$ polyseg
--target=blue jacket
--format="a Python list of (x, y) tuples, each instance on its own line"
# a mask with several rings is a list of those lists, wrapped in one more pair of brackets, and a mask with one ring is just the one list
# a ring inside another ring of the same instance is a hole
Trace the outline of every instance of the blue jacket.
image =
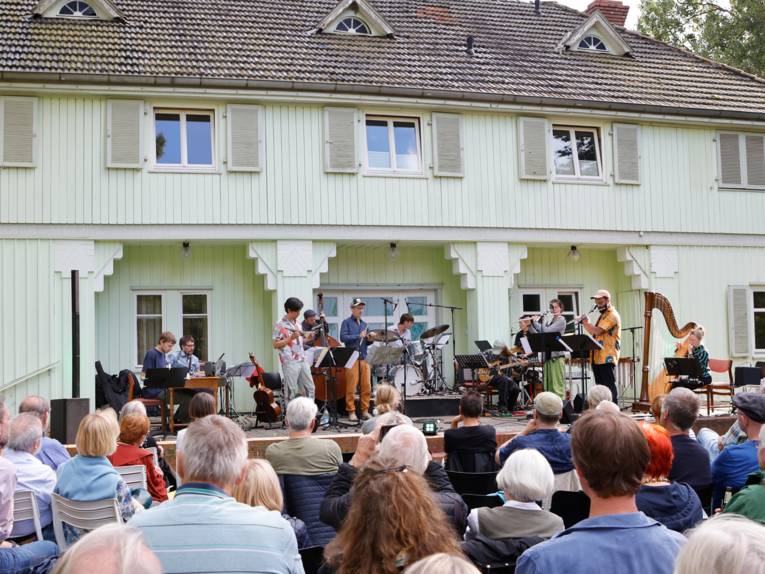
[(538, 429), (527, 435), (518, 436), (500, 451), (500, 464), (503, 465), (507, 458), (515, 451), (528, 448), (538, 450), (551, 465), (554, 474), (560, 474), (574, 470), (571, 451), (571, 434), (563, 433), (555, 429)]
[(335, 529), (321, 521), (319, 517), (321, 503), (333, 479), (336, 474), (326, 474), (306, 476), (285, 474), (280, 476), (283, 487), (285, 510), (288, 515), (298, 518), (304, 522), (312, 544), (322, 546), (326, 546), (336, 535)]
[(366, 359), (368, 342), (360, 337), (361, 332), (368, 329), (368, 324), (361, 319), (358, 322), (351, 316), (342, 321), (340, 332), (340, 340), (347, 347), (358, 351), (361, 359)]
[(759, 467), (757, 455), (759, 441), (748, 440), (741, 444), (727, 446), (716, 458), (712, 465), (712, 471), (714, 482), (713, 504), (715, 508), (720, 506), (727, 487), (739, 489), (745, 485), (748, 475), (758, 471)]
[(81, 501), (92, 501), (108, 499), (116, 496), (118, 483), (123, 480), (106, 457), (89, 457), (78, 455), (59, 466), (57, 470), (57, 481), (55, 492), (66, 498)]
[(638, 509), (648, 516), (656, 520), (669, 529), (681, 533), (693, 527), (704, 519), (703, 511), (700, 499), (692, 487), (685, 483), (674, 482), (665, 486), (651, 486), (645, 485), (641, 487), (636, 496), (636, 502)]

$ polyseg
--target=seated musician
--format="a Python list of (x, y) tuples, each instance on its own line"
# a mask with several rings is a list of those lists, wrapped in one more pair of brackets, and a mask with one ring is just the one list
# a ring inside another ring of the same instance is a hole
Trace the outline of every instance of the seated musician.
[(498, 389), (499, 398), (497, 403), (501, 413), (512, 412), (516, 407), (517, 398), (520, 393), (520, 387), (518, 383), (506, 374), (506, 370), (501, 367), (504, 365), (509, 365), (511, 353), (503, 341), (496, 340), (492, 351), (497, 357), (495, 365), (496, 372), (489, 381), (490, 385)]
[(688, 357), (696, 360), (699, 366), (699, 370), (701, 374), (698, 379), (677, 380), (672, 383), (673, 388), (680, 387), (688, 388), (692, 390), (706, 385), (712, 383), (712, 378), (708, 367), (709, 361), (709, 355), (702, 342), (705, 335), (705, 331), (703, 326), (698, 325), (689, 335), (686, 342), (689, 348)]
[(400, 341), (395, 341), (389, 345), (394, 346), (400, 346), (405, 345), (412, 341), (411, 329), (414, 323), (414, 317), (409, 313), (403, 313), (400, 317), (397, 325), (394, 325), (389, 328), (389, 331), (393, 331), (400, 339)]
[[(302, 331), (306, 333), (314, 333), (320, 323), (324, 325), (324, 334), (328, 334), (329, 328), (323, 313), (317, 315), (316, 311), (312, 309), (307, 309), (303, 314), (303, 320), (301, 324)], [(312, 339), (305, 338), (303, 343), (304, 349), (322, 345), (321, 338), (317, 333)]]
[[(188, 376), (194, 376), (200, 369), (200, 362), (198, 357), (194, 354), (195, 348), (195, 338), (190, 335), (186, 335), (181, 338), (179, 344), (181, 350), (172, 355), (170, 361), (172, 368), (183, 368), (188, 369)], [(189, 405), (193, 396), (199, 392), (204, 392), (204, 389), (190, 389), (178, 388), (173, 391), (174, 401), (178, 404), (178, 408), (174, 416), (176, 423), (186, 423), (190, 421), (189, 414)]]
[[(146, 353), (142, 365), (141, 379), (145, 380), (147, 371), (151, 369), (159, 369), (168, 367), (167, 355), (173, 348), (176, 342), (176, 338), (172, 332), (167, 331), (161, 333), (157, 345)], [(141, 395), (145, 398), (156, 398), (163, 394), (164, 389), (160, 388), (143, 388)]]

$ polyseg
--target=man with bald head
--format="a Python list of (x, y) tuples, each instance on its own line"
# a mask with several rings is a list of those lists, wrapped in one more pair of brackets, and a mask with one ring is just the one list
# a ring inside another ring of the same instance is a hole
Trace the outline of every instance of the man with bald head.
[(23, 399), (19, 407), (19, 413), (29, 413), (35, 415), (40, 419), (43, 430), (43, 435), (40, 450), (35, 456), (46, 465), (56, 470), (60, 464), (69, 460), (70, 456), (65, 447), (57, 440), (46, 436), (49, 430), (50, 416), (50, 403), (46, 398), (36, 395), (30, 395)]

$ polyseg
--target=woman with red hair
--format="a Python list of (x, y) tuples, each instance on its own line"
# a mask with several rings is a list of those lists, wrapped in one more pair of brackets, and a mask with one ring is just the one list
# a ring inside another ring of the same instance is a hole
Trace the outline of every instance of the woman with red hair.
[(671, 441), (667, 431), (661, 426), (644, 423), (640, 426), (650, 447), (650, 460), (643, 477), (643, 484), (637, 494), (636, 503), (639, 510), (668, 528), (681, 533), (693, 527), (705, 518), (701, 503), (696, 493), (688, 484), (669, 481), (668, 475), (672, 466), (673, 454)]

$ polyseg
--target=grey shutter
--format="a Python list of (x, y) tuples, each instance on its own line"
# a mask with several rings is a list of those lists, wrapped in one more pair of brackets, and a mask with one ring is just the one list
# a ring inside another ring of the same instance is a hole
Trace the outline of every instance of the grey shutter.
[(324, 109), (325, 146), (324, 163), (326, 172), (352, 173), (358, 171), (358, 164), (356, 150), (356, 135), (357, 111), (353, 108), (328, 108)]
[(35, 135), (37, 102), (36, 98), (9, 97), (2, 100), (2, 166), (34, 167), (35, 163)]
[(520, 177), (526, 179), (547, 179), (547, 164), (548, 133), (546, 120), (539, 118), (519, 118), (520, 160)]
[(626, 124), (613, 124), (613, 140), (615, 164), (615, 182), (619, 183), (636, 184), (640, 184), (640, 152), (639, 148), (640, 130), (639, 126)]
[(757, 135), (748, 135), (745, 137), (746, 167), (746, 180), (747, 186), (765, 186), (765, 148), (763, 136)]
[(228, 162), (227, 167), (229, 171), (248, 171), (253, 172), (262, 170), (263, 156), (263, 134), (262, 107), (253, 105), (229, 105), (227, 111), (228, 149)]
[(719, 150), (720, 182), (722, 186), (731, 185), (740, 186), (742, 183), (742, 179), (739, 143), (739, 134), (720, 133), (718, 138), (719, 142)]
[(434, 176), (463, 176), (462, 116), (458, 114), (438, 113), (432, 113), (433, 133), (433, 156)]
[(142, 168), (142, 131), (144, 102), (139, 100), (109, 100), (107, 104), (107, 167), (118, 168)]
[(752, 336), (753, 324), (753, 306), (751, 290), (749, 286), (741, 286), (731, 285), (728, 289), (728, 309), (729, 343), (731, 357), (750, 357), (753, 352)]

